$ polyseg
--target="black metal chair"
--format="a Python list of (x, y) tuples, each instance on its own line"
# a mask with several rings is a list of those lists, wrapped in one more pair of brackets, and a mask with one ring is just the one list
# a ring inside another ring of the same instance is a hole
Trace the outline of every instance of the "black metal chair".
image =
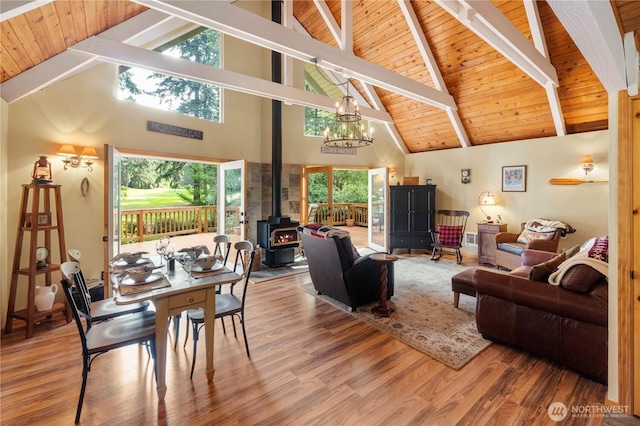
[[(255, 255), (255, 251), (253, 245), (250, 241), (239, 241), (234, 246), (236, 253), (236, 257), (234, 265), (234, 272), (239, 267), (244, 269), (239, 281), (229, 286), (229, 293), (216, 294), (215, 303), (215, 319), (221, 318), (224, 333), (226, 334), (226, 330), (223, 318), (229, 316), (232, 318), (234, 335), (237, 339), (235, 320), (236, 315), (242, 325), (242, 329), (247, 356), (250, 357), (250, 352), (246, 332), (244, 311), (247, 291), (249, 284), (250, 275)], [(187, 322), (192, 325), (193, 333), (193, 356), (190, 377), (192, 378), (196, 360), (197, 350), (197, 345), (200, 330), (204, 324), (204, 312), (202, 308), (187, 311)], [(244, 282), (241, 296), (234, 294), (234, 287), (240, 282)], [(189, 336), (187, 326), (187, 332), (183, 347), (185, 347)]]
[[(82, 347), (83, 366), (81, 390), (77, 407), (75, 423), (79, 423), (87, 383), (88, 373), (96, 357), (111, 350), (134, 344), (149, 343), (154, 364), (154, 377), (156, 372), (155, 367), (156, 348), (155, 343), (155, 314), (152, 310), (136, 314), (123, 316), (94, 324), (86, 297), (73, 298), (71, 289), (74, 285), (70, 279), (62, 278), (62, 286), (72, 312), (79, 334)], [(86, 329), (82, 322), (83, 317), (86, 324)]]
[(82, 297), (90, 312), (92, 320), (95, 323), (109, 320), (124, 315), (146, 311), (149, 309), (150, 303), (147, 301), (134, 304), (120, 305), (116, 305), (112, 298), (91, 302), (90, 292), (88, 288), (79, 263), (74, 261), (63, 262), (60, 268), (64, 278), (74, 284), (77, 291), (78, 297)]
[(455, 251), (457, 265), (462, 262), (462, 255), (460, 250), (462, 246), (462, 242), (469, 212), (460, 210), (438, 210), (436, 219), (437, 229), (430, 231), (432, 239), (432, 255), (431, 260), (439, 260), (443, 255), (443, 249), (450, 249)]

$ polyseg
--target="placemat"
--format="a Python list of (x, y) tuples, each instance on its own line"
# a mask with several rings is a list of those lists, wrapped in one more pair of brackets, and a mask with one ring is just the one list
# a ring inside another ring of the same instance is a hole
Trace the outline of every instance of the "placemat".
[[(192, 271), (192, 275), (196, 278), (200, 278), (208, 276), (210, 276), (227, 273), (231, 272), (232, 271), (226, 266), (222, 268), (214, 271), (208, 270), (210, 271)], [(188, 272), (187, 268), (183, 266), (184, 270)]]
[(156, 281), (150, 283), (137, 285), (119, 285), (119, 291), (122, 296), (125, 296), (154, 290), (171, 286), (170, 283), (164, 275), (162, 278)]

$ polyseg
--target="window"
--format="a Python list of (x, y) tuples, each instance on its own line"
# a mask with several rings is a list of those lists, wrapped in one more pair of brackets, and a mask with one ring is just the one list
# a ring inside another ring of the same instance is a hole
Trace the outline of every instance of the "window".
[[(119, 72), (119, 83), (118, 98), (123, 100), (217, 122), (221, 122), (221, 91), (220, 87), (174, 77), (143, 69), (121, 66)], [(201, 28), (157, 49), (165, 54), (215, 67), (221, 67), (221, 56), (220, 33), (214, 30)]]

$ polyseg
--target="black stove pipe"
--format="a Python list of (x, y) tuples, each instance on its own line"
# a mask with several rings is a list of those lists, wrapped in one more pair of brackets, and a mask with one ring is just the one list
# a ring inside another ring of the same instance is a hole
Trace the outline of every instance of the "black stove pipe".
[[(276, 221), (281, 217), (281, 203), (282, 183), (281, 179), (282, 171), (282, 102), (278, 100), (272, 100), (272, 215), (269, 219), (269, 222)], [(282, 83), (281, 54), (275, 51), (271, 51), (272, 75), (272, 81), (278, 83)], [(271, 5), (272, 21), (281, 24), (281, 17), (282, 9), (281, 0), (272, 0)]]

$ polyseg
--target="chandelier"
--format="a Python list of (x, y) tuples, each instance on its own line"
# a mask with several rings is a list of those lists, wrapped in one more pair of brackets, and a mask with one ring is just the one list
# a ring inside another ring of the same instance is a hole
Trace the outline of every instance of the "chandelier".
[(348, 80), (346, 94), (341, 101), (336, 103), (335, 122), (332, 127), (328, 126), (325, 130), (324, 135), (324, 146), (330, 147), (353, 148), (358, 148), (368, 146), (373, 143), (373, 129), (367, 125), (367, 129), (361, 122), (362, 120), (357, 102), (349, 93)]

